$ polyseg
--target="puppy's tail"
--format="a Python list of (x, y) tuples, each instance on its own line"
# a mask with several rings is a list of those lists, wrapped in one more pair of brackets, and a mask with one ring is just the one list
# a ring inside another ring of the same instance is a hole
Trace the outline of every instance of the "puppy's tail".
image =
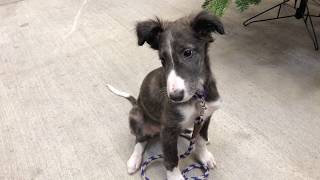
[(136, 97), (135, 99), (132, 95), (128, 94), (130, 93), (123, 92), (119, 90), (118, 90), (109, 84), (106, 85), (109, 90), (116, 95), (118, 95), (118, 96), (126, 98), (132, 105), (136, 105), (137, 103)]

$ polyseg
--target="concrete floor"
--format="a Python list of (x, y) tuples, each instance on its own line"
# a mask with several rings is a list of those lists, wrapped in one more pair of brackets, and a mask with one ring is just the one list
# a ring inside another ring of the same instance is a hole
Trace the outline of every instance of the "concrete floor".
[[(136, 96), (143, 77), (151, 70), (159, 66), (156, 52), (146, 47), (138, 48), (134, 31), (134, 25), (136, 21), (158, 16), (168, 19), (174, 19), (199, 10), (201, 2), (197, 0), (165, 0), (161, 1), (151, 0), (128, 1), (124, 0), (52, 0), (48, 1), (30, 0), (0, 0), (0, 180), (59, 179), (140, 179), (139, 174), (129, 176), (126, 172), (126, 162), (130, 155), (134, 144), (134, 137), (129, 134), (127, 118), (130, 104), (108, 92), (103, 84), (107, 82)], [(211, 172), (210, 179), (221, 180), (316, 180), (320, 179), (320, 52), (314, 51), (310, 40), (305, 30), (303, 22), (294, 19), (254, 24), (245, 28), (240, 24), (247, 18), (275, 3), (265, 0), (259, 6), (253, 7), (243, 13), (238, 12), (232, 3), (222, 20), (224, 23), (227, 34), (223, 36), (216, 36), (216, 41), (210, 49), (213, 70), (217, 80), (219, 89), (224, 101), (222, 109), (216, 112), (210, 127), (210, 151), (214, 154), (219, 167)], [(150, 168), (149, 175), (155, 179), (164, 179), (164, 170), (160, 162)], [(156, 143), (146, 154), (158, 153), (160, 147)], [(314, 20), (319, 35), (320, 21)], [(189, 163), (190, 161), (181, 163), (181, 167)]]

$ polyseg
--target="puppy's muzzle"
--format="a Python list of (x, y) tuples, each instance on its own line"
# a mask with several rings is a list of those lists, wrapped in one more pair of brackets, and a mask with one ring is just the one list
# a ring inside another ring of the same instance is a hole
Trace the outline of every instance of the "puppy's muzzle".
[(185, 96), (184, 90), (174, 90), (173, 92), (169, 93), (169, 97), (172, 101), (177, 102), (179, 102), (183, 100), (184, 98), (184, 94)]

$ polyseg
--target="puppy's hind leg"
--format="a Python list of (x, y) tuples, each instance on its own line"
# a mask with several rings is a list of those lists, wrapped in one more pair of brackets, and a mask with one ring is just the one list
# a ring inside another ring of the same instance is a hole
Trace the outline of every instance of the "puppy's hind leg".
[(145, 142), (138, 142), (136, 143), (132, 154), (127, 162), (127, 169), (129, 174), (132, 174), (136, 172), (140, 167), (144, 150), (147, 144), (147, 141), (143, 141)]
[(136, 143), (132, 154), (127, 162), (127, 169), (129, 174), (132, 174), (136, 172), (140, 167), (143, 156), (144, 151), (147, 144), (147, 140), (150, 138), (148, 136), (144, 135), (143, 129), (144, 123), (144, 119), (142, 110), (136, 105), (134, 105), (130, 112), (129, 117), (129, 121), (131, 132), (132, 134), (136, 136)]

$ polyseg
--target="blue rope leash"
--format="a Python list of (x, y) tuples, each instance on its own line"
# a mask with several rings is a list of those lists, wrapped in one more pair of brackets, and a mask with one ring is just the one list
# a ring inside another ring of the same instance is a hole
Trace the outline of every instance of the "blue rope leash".
[[(187, 180), (204, 180), (208, 178), (209, 176), (209, 170), (208, 166), (203, 164), (204, 163), (194, 163), (185, 168), (182, 172), (183, 177)], [(150, 180), (150, 179), (146, 174), (146, 169), (148, 165), (154, 161), (159, 159), (163, 159), (163, 155), (161, 154), (159, 155), (155, 155), (151, 156), (146, 160), (142, 163), (141, 168), (141, 173), (142, 179), (146, 180)], [(180, 159), (183, 159), (187, 157), (191, 154), (192, 151), (194, 146), (194, 142), (192, 140), (186, 152), (180, 155)], [(199, 169), (203, 170), (203, 175), (202, 175), (198, 177), (187, 177), (187, 174), (193, 170), (194, 169)]]
[[(204, 180), (208, 178), (209, 176), (209, 170), (208, 166), (203, 164), (204, 163), (194, 163), (188, 166), (181, 172), (185, 180)], [(146, 174), (146, 170), (147, 166), (156, 160), (162, 159), (164, 158), (162, 154), (158, 154), (160, 155), (155, 155), (151, 156), (142, 163), (141, 168), (141, 175), (142, 179), (146, 180), (150, 180), (150, 179)], [(204, 110), (206, 109), (205, 104), (204, 95), (202, 94), (197, 93), (196, 95), (195, 93), (195, 97), (200, 100), (200, 104), (201, 108), (200, 111), (200, 115), (195, 121), (195, 125), (197, 125), (201, 127), (203, 122), (203, 118)], [(190, 143), (188, 148), (184, 153), (180, 155), (180, 159), (183, 159), (189, 156), (194, 148), (195, 141), (200, 129), (196, 130), (194, 129)], [(187, 177), (187, 174), (193, 170), (195, 169), (200, 169), (203, 171), (203, 175), (196, 177)]]

